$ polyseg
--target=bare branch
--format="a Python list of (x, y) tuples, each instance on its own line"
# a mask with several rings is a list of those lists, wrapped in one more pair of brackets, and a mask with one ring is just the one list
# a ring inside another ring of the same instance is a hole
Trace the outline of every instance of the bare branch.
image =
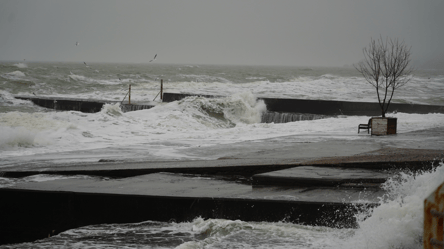
[(410, 64), (410, 52), (411, 48), (406, 46), (404, 42), (401, 42), (397, 39), (386, 38), (384, 41), (381, 36), (378, 40), (371, 39), (371, 41), (367, 47), (363, 49), (364, 60), (355, 65), (354, 66), (357, 71), (361, 73), (366, 81), (374, 87), (375, 87), (382, 115), (384, 118), (393, 97), (395, 91), (409, 82), (411, 78), (412, 68), (407, 66)]

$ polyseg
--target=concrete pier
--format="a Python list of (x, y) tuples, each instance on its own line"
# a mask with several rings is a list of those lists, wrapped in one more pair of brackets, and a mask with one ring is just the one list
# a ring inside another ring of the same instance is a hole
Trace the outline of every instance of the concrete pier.
[[(381, 113), (380, 108), (378, 103), (361, 102), (339, 101), (318, 100), (298, 99), (258, 98), (263, 100), (267, 107), (267, 111), (279, 113), (304, 113), (320, 115), (356, 115), (379, 116)], [(72, 110), (90, 113), (99, 112), (105, 103), (115, 104), (121, 101), (111, 101), (87, 99), (60, 98), (54, 97), (18, 96), (14, 98), (25, 100), (30, 100), (35, 104), (44, 107), (57, 110)], [(391, 103), (388, 112), (398, 112), (423, 114), (430, 113), (444, 113), (444, 106), (411, 104)], [(201, 95), (191, 94), (163, 93), (163, 102), (170, 102), (182, 99), (191, 96), (200, 96), (210, 98), (222, 97), (215, 95)], [(123, 112), (147, 109), (154, 107), (153, 103), (132, 103), (131, 105), (123, 103), (121, 107)]]

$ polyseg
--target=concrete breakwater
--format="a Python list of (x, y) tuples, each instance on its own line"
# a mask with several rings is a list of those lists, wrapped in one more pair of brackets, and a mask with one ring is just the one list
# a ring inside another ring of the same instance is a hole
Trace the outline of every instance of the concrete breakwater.
[[(16, 99), (28, 100), (39, 106), (55, 110), (70, 111), (78, 111), (88, 113), (92, 113), (99, 112), (102, 108), (104, 104), (115, 104), (120, 102), (118, 101), (108, 101), (102, 100), (82, 99), (50, 97), (49, 97), (15, 96)], [(265, 112), (262, 116), (262, 123), (282, 123), (306, 120), (311, 120), (324, 118), (327, 117), (323, 115), (300, 113), (292, 113), (270, 112)], [(152, 108), (154, 105), (147, 103), (136, 103), (130, 104), (123, 103), (119, 106), (123, 112), (135, 111)]]
[[(120, 103), (120, 101), (110, 101), (106, 100), (86, 99), (65, 98), (55, 97), (48, 97), (26, 96), (15, 96), (16, 99), (26, 100), (30, 101), (39, 106), (47, 108), (56, 110), (69, 111), (78, 111), (88, 113), (93, 113), (100, 112), (104, 104), (113, 104)], [(152, 108), (154, 105), (146, 103), (123, 104), (123, 102), (120, 106), (123, 112), (126, 112)]]
[(33, 102), (36, 105), (47, 108), (57, 110), (70, 111), (70, 110), (83, 112), (88, 113), (92, 113), (99, 112), (102, 108), (105, 103), (117, 103), (115, 102), (99, 100), (85, 99), (64, 98), (54, 97), (20, 96), (13, 96), (17, 99), (26, 100)]
[[(288, 113), (303, 113), (323, 115), (352, 115), (375, 116), (381, 115), (380, 107), (378, 103), (344, 101), (324, 100), (294, 99), (268, 98), (258, 98), (263, 100), (265, 103), (269, 112)], [(444, 113), (444, 106), (432, 105), (409, 104), (397, 103), (390, 104), (388, 112), (419, 113), (417, 114), (438, 113)], [(220, 97), (222, 96), (203, 95), (180, 93), (164, 93), (163, 98), (163, 102), (170, 102), (182, 99), (191, 96), (200, 96), (210, 98)]]
[[(281, 123), (324, 118), (328, 116), (341, 115), (350, 115), (379, 116), (381, 112), (378, 103), (339, 101), (295, 99), (260, 98), (264, 101), (267, 107), (267, 112), (262, 115), (262, 123)], [(24, 96), (14, 96), (19, 99), (32, 101), (35, 104), (47, 108), (67, 111), (71, 110), (89, 113), (99, 112), (105, 103), (112, 104), (118, 103), (121, 101), (114, 101), (50, 97)], [(389, 112), (398, 112), (423, 114), (430, 113), (444, 113), (444, 106), (411, 104), (392, 103), (389, 108)], [(223, 97), (215, 95), (203, 95), (176, 93), (163, 93), (163, 102), (171, 102), (192, 96), (200, 96), (210, 98)], [(155, 106), (151, 103), (135, 103), (131, 104), (121, 104), (121, 108), (123, 112), (133, 111), (153, 108)]]

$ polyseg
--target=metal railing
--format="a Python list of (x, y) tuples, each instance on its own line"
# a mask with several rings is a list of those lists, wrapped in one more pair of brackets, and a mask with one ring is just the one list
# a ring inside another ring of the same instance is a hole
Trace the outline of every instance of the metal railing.
[[(131, 84), (129, 84), (129, 89), (125, 95), (121, 102), (122, 105), (123, 103), (127, 96), (128, 96), (128, 104), (131, 105)], [(160, 94), (160, 99), (163, 100), (163, 79), (161, 79), (160, 92), (157, 94), (153, 100), (154, 102), (155, 100)]]
[(128, 104), (131, 104), (131, 83), (129, 86), (129, 90), (128, 91), (122, 100), (121, 103), (122, 104), (125, 99), (127, 95), (129, 95), (129, 99)]
[(158, 97), (160, 93), (160, 99), (163, 100), (163, 79), (161, 79), (161, 85), (160, 92), (157, 94), (153, 100), (154, 101), (157, 97), (157, 95)]

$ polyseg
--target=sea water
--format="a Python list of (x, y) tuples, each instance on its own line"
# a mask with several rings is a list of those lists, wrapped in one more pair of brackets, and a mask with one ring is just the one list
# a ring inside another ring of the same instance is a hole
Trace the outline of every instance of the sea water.
[[(225, 155), (214, 153), (199, 153), (203, 147), (210, 148), (217, 145), (295, 136), (293, 142), (308, 142), (314, 139), (302, 136), (311, 134), (335, 136), (344, 139), (360, 139), (355, 135), (357, 124), (366, 122), (369, 117), (355, 116), (338, 116), (300, 122), (280, 123), (261, 122), (261, 116), (266, 110), (265, 104), (257, 97), (294, 98), (376, 102), (375, 90), (352, 68), (269, 67), (261, 66), (172, 65), (156, 64), (120, 64), (66, 63), (0, 63), (0, 159), (0, 167), (18, 167), (25, 165), (40, 165), (96, 162), (101, 159), (116, 159), (128, 161), (203, 159), (216, 159)], [(131, 101), (149, 103), (157, 106), (152, 109), (123, 113), (118, 104), (106, 104), (99, 113), (84, 113), (73, 111), (62, 112), (36, 106), (32, 102), (16, 99), (13, 95), (44, 96), (122, 101), (129, 90), (131, 84)], [(393, 102), (444, 105), (444, 71), (423, 71), (414, 72), (410, 83), (395, 93)], [(412, 114), (399, 113), (390, 115), (398, 118), (398, 133), (443, 126), (444, 114)], [(164, 92), (193, 93), (224, 96), (220, 98), (191, 97), (171, 103), (161, 103), (159, 99), (154, 100), (160, 90), (160, 79), (164, 79)]]
[[(352, 68), (277, 67), (189, 65), (134, 64), (54, 63), (0, 63), (0, 168), (23, 167), (43, 167), (54, 164), (59, 166), (83, 163), (95, 163), (104, 158), (126, 161), (146, 161), (216, 159), (223, 156), (217, 146), (270, 139), (288, 142), (311, 142), (314, 138), (363, 139), (356, 135), (356, 125), (366, 121), (370, 117), (356, 116), (340, 116), (286, 123), (262, 123), (261, 118), (267, 107), (257, 97), (315, 99), (376, 102), (375, 90)], [(372, 211), (369, 219), (359, 221), (360, 229), (340, 229), (304, 226), (286, 223), (250, 222), (212, 219), (206, 220), (197, 217), (192, 222), (168, 223), (149, 221), (136, 224), (115, 224), (91, 226), (67, 231), (57, 236), (30, 244), (19, 244), (16, 248), (52, 247), (83, 248), (311, 248), (421, 248), (422, 201), (444, 178), (442, 163), (435, 172), (428, 172), (418, 175), (405, 174), (386, 184), (387, 192), (392, 196), (381, 201), (381, 205)], [(99, 113), (84, 113), (73, 111), (57, 111), (36, 106), (29, 101), (15, 99), (13, 95), (45, 96), (122, 101), (131, 84), (131, 102), (147, 102), (156, 106), (152, 109), (123, 113), (118, 104), (106, 104)], [(444, 105), (444, 71), (415, 71), (410, 83), (395, 93), (393, 102)], [(398, 117), (398, 133), (438, 127), (444, 125), (444, 114), (413, 114), (397, 113), (389, 115)], [(219, 98), (191, 97), (170, 103), (161, 103), (156, 96), (159, 92), (161, 78), (164, 83), (164, 92), (193, 93), (224, 96)], [(51, 177), (38, 176), (20, 180), (27, 181), (51, 180)], [(11, 186), (15, 182), (1, 177), (1, 186)], [(361, 214), (364, 218), (370, 214)]]

